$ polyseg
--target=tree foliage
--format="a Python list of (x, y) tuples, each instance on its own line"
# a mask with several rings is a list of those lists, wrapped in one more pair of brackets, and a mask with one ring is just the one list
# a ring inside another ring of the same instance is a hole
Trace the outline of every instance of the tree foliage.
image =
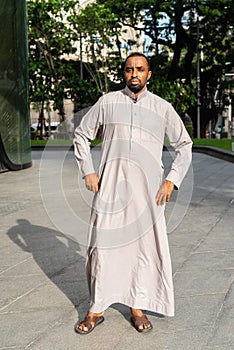
[(68, 55), (73, 54), (76, 50), (73, 46), (73, 41), (74, 37), (71, 29), (64, 18), (70, 12), (75, 10), (76, 1), (70, 0), (63, 2), (59, 0), (49, 0), (45, 1), (35, 0), (27, 0), (28, 16), (28, 30), (29, 52), (29, 70), (30, 92), (31, 102), (41, 103), (39, 119), (39, 125), (42, 135), (45, 121), (44, 112), (44, 108), (49, 105), (49, 101), (53, 101), (53, 108), (59, 110), (61, 122), (64, 118), (64, 109), (63, 100), (67, 97), (69, 89), (67, 77), (76, 73), (73, 66), (70, 65), (66, 59)]
[[(226, 85), (224, 79), (224, 73), (232, 67), (225, 64), (233, 61), (234, 54), (232, 49), (234, 7), (232, 1), (228, 0), (169, 0), (165, 1), (157, 0), (130, 0), (124, 3), (115, 0), (96, 0), (109, 8), (118, 16), (120, 23), (131, 26), (140, 32), (144, 33), (150, 40), (150, 44), (145, 49), (145, 53), (151, 57), (151, 63), (155, 72), (152, 84), (155, 93), (159, 91), (162, 97), (166, 97), (173, 103), (178, 105), (184, 92), (187, 92), (181, 107), (190, 110), (195, 123), (195, 99), (197, 51), (198, 47), (202, 57), (201, 68), (201, 91), (202, 113), (202, 130), (203, 134), (208, 120), (212, 118), (216, 120), (218, 115), (224, 110), (226, 101)], [(217, 102), (217, 92), (220, 98)], [(196, 31), (199, 24), (199, 33)], [(186, 98), (188, 93), (191, 98)]]
[(91, 3), (77, 13), (70, 16), (69, 20), (77, 36), (81, 42), (80, 51), (82, 55), (83, 64), (96, 86), (99, 93), (102, 94), (109, 91), (111, 79), (115, 76), (121, 61), (121, 55), (117, 45), (121, 31), (121, 26), (116, 15), (107, 7), (103, 4)]
[[(107, 92), (110, 88), (113, 81), (122, 81), (121, 62), (123, 58), (120, 48), (121, 32), (127, 27), (133, 28), (140, 37), (141, 32), (148, 38), (144, 48), (145, 52), (150, 58), (154, 73), (150, 83), (150, 89), (171, 102), (178, 111), (187, 110), (191, 115), (196, 125), (196, 101), (197, 65), (198, 51), (201, 56), (201, 114), (202, 134), (204, 134), (206, 124), (212, 118), (214, 122), (225, 107), (227, 102), (227, 82), (224, 78), (226, 72), (231, 70), (234, 55), (232, 43), (233, 27), (232, 21), (234, 8), (231, 0), (130, 0), (123, 2), (119, 0), (97, 0), (84, 8), (79, 7), (78, 0), (28, 0), (29, 18), (29, 35), (31, 96), (34, 101), (44, 101), (53, 100), (55, 108), (62, 109), (63, 98), (69, 96), (81, 106), (87, 101), (94, 102), (100, 94)], [(76, 55), (73, 63), (63, 58), (70, 54)], [(81, 57), (83, 61), (84, 76), (81, 81), (80, 61)], [(77, 44), (82, 38), (82, 55), (77, 48)]]

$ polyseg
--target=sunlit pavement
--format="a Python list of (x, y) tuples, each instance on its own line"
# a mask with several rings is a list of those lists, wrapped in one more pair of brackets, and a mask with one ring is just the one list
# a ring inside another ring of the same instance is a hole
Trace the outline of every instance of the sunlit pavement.
[[(175, 291), (176, 317), (170, 318), (148, 313), (148, 316), (154, 327), (152, 331), (146, 334), (139, 334), (129, 323), (129, 309), (125, 306), (117, 304), (111, 306), (105, 313), (105, 322), (88, 335), (84, 336), (76, 334), (73, 329), (78, 317), (83, 318), (88, 307), (88, 293), (84, 268), (86, 232), (92, 195), (85, 190), (82, 180), (77, 175), (77, 168), (72, 152), (49, 151), (43, 154), (36, 150), (33, 154), (33, 167), (25, 170), (0, 174), (1, 217), (0, 276), (0, 349), (36, 349), (51, 350), (96, 349), (115, 349), (119, 350), (134, 349), (169, 349), (174, 350), (233, 349), (234, 339), (234, 292), (233, 287), (234, 265), (234, 164), (202, 154), (193, 154), (193, 167), (188, 174), (180, 191), (174, 193), (166, 212), (168, 223), (168, 233), (172, 258)], [(164, 159), (167, 170), (171, 157), (169, 152), (164, 152)], [(94, 159), (98, 159), (99, 149), (93, 149)]]

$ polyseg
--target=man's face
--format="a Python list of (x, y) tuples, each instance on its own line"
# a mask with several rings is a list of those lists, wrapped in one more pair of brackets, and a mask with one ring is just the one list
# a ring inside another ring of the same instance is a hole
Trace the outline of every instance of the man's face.
[(140, 56), (133, 56), (135, 57), (130, 57), (127, 61), (124, 68), (124, 75), (126, 83), (129, 89), (136, 94), (144, 90), (145, 90), (147, 81), (151, 76), (151, 72), (148, 67), (148, 64), (145, 58)]

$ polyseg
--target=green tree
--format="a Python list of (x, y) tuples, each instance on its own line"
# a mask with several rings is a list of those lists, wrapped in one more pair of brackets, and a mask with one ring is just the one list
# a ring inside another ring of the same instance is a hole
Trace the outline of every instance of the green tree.
[(49, 101), (53, 101), (53, 108), (59, 110), (61, 121), (64, 119), (64, 108), (63, 101), (67, 96), (67, 88), (68, 84), (66, 77), (72, 74), (77, 75), (73, 68), (65, 58), (70, 54), (75, 53), (76, 49), (73, 45), (72, 41), (75, 37), (66, 19), (67, 15), (75, 11), (77, 4), (77, 0), (69, 0), (62, 2), (59, 0), (27, 0), (28, 16), (29, 54), (29, 68), (30, 96), (31, 102), (36, 102), (41, 104), (39, 119), (41, 134), (43, 133), (44, 115), (44, 108)]
[(79, 12), (69, 16), (69, 20), (72, 24), (78, 40), (81, 42), (80, 49), (80, 57), (82, 57), (83, 65), (93, 81), (95, 82), (98, 93), (101, 94), (108, 92), (112, 81), (115, 77), (121, 62), (121, 52), (118, 44), (121, 31), (121, 26), (116, 15), (112, 13), (111, 9), (102, 4), (95, 3), (91, 3), (84, 8), (79, 10)]
[(200, 48), (202, 53), (202, 59), (201, 66), (202, 70), (201, 75), (201, 92), (202, 114), (202, 130), (204, 135), (206, 125), (210, 119), (215, 124), (219, 114), (221, 114), (226, 107), (228, 102), (227, 97), (227, 86), (228, 82), (225, 78), (225, 74), (233, 68), (232, 65), (234, 61), (233, 36), (233, 22), (234, 10), (232, 1), (228, 0), (224, 0), (214, 1), (208, 0), (207, 3), (201, 2), (198, 12), (201, 16), (200, 24), (201, 28)]
[[(162, 97), (166, 97), (174, 104), (181, 99), (183, 90), (190, 96), (184, 98), (182, 107), (190, 110), (195, 123), (196, 119), (194, 92), (196, 85), (196, 70), (198, 41), (199, 49), (202, 53), (201, 89), (202, 115), (202, 131), (204, 136), (205, 127), (210, 118), (217, 119), (218, 114), (222, 112), (225, 107), (226, 95), (225, 83), (220, 83), (225, 72), (225, 62), (233, 62), (233, 50), (231, 45), (233, 30), (233, 5), (231, 0), (169, 0), (165, 1), (157, 0), (130, 0), (124, 3), (115, 0), (96, 0), (110, 8), (118, 17), (120, 23), (130, 26), (149, 37), (151, 41), (149, 46), (145, 48), (145, 53), (151, 56), (151, 62), (155, 72), (151, 83), (153, 89), (158, 89)], [(216, 100), (217, 91), (219, 95), (219, 105)], [(199, 35), (197, 35), (197, 26), (199, 22)]]
[[(117, 0), (97, 0), (83, 9), (78, 6), (78, 1), (70, 0), (62, 2), (58, 0), (28, 0), (29, 9), (30, 71), (31, 90), (34, 101), (45, 102), (52, 99), (56, 108), (63, 110), (63, 98), (68, 95), (80, 106), (84, 105), (89, 101), (95, 101), (99, 95), (108, 91), (113, 81), (122, 81), (120, 39), (125, 25), (134, 28), (139, 35), (143, 32), (150, 40), (150, 45), (145, 46), (145, 53), (150, 57), (154, 75), (150, 83), (152, 91), (169, 100), (177, 110), (188, 110), (196, 125), (196, 112), (197, 52), (201, 52), (201, 116), (202, 132), (204, 136), (205, 127), (210, 119), (216, 120), (218, 115), (223, 111), (227, 102), (227, 83), (223, 78), (226, 70), (232, 68), (225, 63), (233, 62), (232, 31), (233, 6), (231, 0), (129, 0), (125, 2)], [(76, 61), (83, 59), (83, 78), (80, 69), (80, 62), (69, 63), (61, 58), (70, 53), (76, 53)], [(82, 56), (77, 50), (74, 44), (81, 41)]]

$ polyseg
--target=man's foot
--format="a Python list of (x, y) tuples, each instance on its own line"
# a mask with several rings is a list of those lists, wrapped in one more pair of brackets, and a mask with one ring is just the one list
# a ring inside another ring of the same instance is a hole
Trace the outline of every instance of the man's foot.
[(75, 331), (80, 334), (87, 334), (93, 331), (96, 326), (100, 324), (104, 321), (103, 312), (101, 313), (94, 313), (88, 312), (84, 320), (79, 323), (78, 322), (75, 326)]
[(141, 310), (131, 308), (131, 322), (135, 329), (139, 332), (145, 332), (150, 331), (153, 327), (151, 323), (148, 319), (146, 315), (145, 316)]

